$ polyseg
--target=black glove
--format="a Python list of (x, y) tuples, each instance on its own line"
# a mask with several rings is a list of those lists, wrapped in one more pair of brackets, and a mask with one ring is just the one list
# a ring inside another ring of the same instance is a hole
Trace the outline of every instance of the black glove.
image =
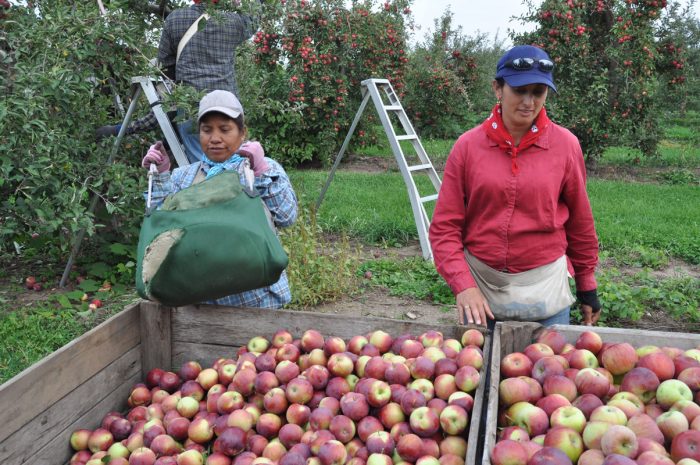
[(116, 136), (121, 128), (121, 123), (116, 125), (109, 125), (100, 127), (96, 129), (95, 134), (95, 138), (98, 142), (107, 137), (112, 136)]
[(593, 312), (598, 312), (602, 307), (598, 298), (597, 289), (586, 291), (577, 291), (576, 295), (578, 300), (583, 304), (588, 305), (593, 309)]

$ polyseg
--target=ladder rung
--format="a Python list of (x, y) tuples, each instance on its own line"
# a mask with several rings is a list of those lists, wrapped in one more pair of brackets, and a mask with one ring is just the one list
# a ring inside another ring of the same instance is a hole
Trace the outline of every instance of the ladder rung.
[(408, 169), (410, 171), (417, 171), (431, 169), (433, 165), (429, 164), (420, 164), (422, 165), (417, 165), (409, 166)]
[(438, 194), (428, 196), (420, 198), (421, 203), (424, 203), (432, 201), (437, 200), (438, 196)]
[(404, 108), (400, 105), (385, 105), (384, 108), (388, 111), (402, 111), (403, 109)]
[(398, 141), (407, 140), (414, 140), (418, 139), (417, 135), (413, 134), (414, 135), (400, 135), (396, 136), (396, 138)]

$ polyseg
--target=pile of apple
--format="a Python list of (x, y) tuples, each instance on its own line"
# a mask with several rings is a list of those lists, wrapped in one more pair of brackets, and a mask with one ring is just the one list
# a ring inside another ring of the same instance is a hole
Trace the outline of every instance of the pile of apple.
[(604, 342), (599, 334), (593, 331), (582, 332), (573, 345), (557, 330), (547, 330), (522, 351), (505, 355), (500, 364), (498, 440), (490, 452), (491, 465), (629, 465), (700, 465), (700, 350), (647, 345), (636, 348), (629, 344)]
[(324, 338), (317, 330), (308, 330), (297, 340), (286, 330), (278, 330), (270, 340), (261, 336), (255, 337), (232, 358), (221, 358), (205, 369), (196, 361), (185, 362), (177, 372), (152, 369), (144, 383), (134, 386), (128, 398), (128, 413), (107, 413), (96, 430), (79, 429), (73, 432), (69, 441), (75, 451), (71, 465), (314, 465), (464, 465), (467, 448), (466, 433), (483, 362), (484, 335), (474, 328), (464, 331), (461, 340), (444, 338), (439, 331), (428, 331), (418, 336), (404, 335), (394, 338), (380, 330), (345, 340), (338, 337)]

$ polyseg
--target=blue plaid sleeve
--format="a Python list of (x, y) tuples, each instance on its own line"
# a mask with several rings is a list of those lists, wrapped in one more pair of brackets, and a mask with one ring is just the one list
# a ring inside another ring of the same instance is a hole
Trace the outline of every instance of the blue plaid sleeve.
[(295, 222), (298, 213), (297, 204), (297, 198), (288, 176), (281, 165), (273, 159), (265, 158), (270, 167), (266, 172), (255, 178), (255, 186), (272, 215), (273, 220), (276, 226), (281, 227), (286, 227), (290, 226)]

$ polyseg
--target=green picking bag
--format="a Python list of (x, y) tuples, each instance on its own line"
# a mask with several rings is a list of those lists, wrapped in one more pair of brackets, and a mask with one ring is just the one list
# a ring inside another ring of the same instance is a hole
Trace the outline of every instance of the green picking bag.
[(206, 181), (194, 185), (166, 198), (161, 208), (146, 215), (141, 228), (137, 254), (136, 288), (141, 297), (171, 306), (188, 305), (270, 285), (278, 281), (288, 262), (288, 258), (268, 220), (262, 200), (254, 193), (249, 192), (241, 186), (238, 173), (231, 171), (222, 173)]

